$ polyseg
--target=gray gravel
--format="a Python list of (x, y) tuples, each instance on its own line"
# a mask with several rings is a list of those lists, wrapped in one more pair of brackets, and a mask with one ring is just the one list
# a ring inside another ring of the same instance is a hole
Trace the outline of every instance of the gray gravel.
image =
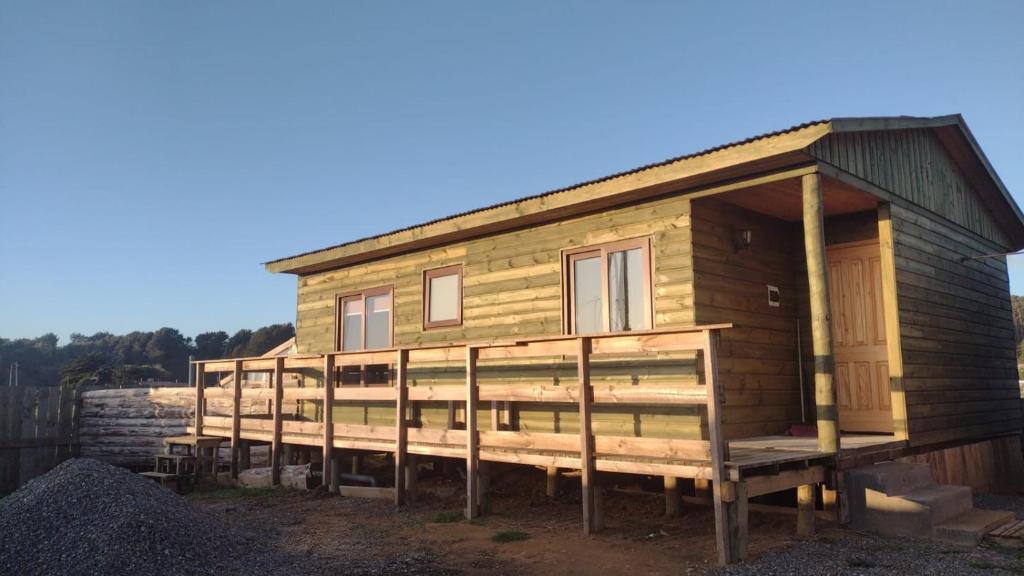
[(1024, 573), (1024, 566), (1019, 551), (986, 546), (969, 549), (958, 548), (928, 541), (905, 538), (879, 537), (837, 529), (828, 531), (811, 540), (795, 542), (784, 548), (764, 554), (750, 562), (721, 569), (713, 569), (707, 573), (720, 576), (771, 575), (788, 575), (795, 574), (812, 576), (851, 575), (867, 575), (948, 576), (956, 575), (977, 576)]
[(430, 573), (431, 559), (409, 555), (397, 555), (374, 562), (357, 561), (334, 566), (310, 555), (288, 554), (277, 548), (255, 527), (232, 526), (149, 480), (128, 471), (89, 459), (69, 460), (0, 501), (0, 575), (77, 576), (81, 575), (136, 576), (147, 574), (202, 576), (215, 574), (219, 576), (262, 574), (359, 574)]

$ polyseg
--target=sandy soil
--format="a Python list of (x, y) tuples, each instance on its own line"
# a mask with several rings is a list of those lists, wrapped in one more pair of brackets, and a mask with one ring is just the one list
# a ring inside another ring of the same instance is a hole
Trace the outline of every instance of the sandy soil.
[[(310, 556), (312, 562), (344, 572), (347, 565), (353, 572), (372, 573), (381, 558), (400, 555), (399, 565), (408, 567), (408, 573), (439, 574), (536, 574), (543, 575), (606, 574), (662, 574), (703, 573), (715, 563), (713, 512), (708, 505), (685, 504), (679, 518), (665, 518), (663, 498), (641, 493), (610, 492), (607, 501), (605, 531), (586, 537), (582, 532), (578, 482), (567, 478), (557, 499), (549, 500), (543, 494), (543, 472), (527, 470), (506, 476), (495, 486), (491, 512), (472, 524), (461, 519), (463, 495), (459, 479), (437, 479), (422, 481), (419, 502), (398, 511), (388, 502), (279, 491), (240, 496), (232, 492), (197, 498), (195, 503), (221, 514), (229, 521), (260, 529), (280, 548)], [(751, 512), (751, 555), (781, 547), (794, 539), (795, 517)], [(515, 531), (523, 540), (497, 543), (492, 537)]]

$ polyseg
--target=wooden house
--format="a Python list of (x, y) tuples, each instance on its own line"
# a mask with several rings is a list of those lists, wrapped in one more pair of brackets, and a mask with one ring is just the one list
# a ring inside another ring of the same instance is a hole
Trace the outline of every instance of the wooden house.
[(1024, 247), (1024, 216), (988, 162), (961, 116), (845, 118), (812, 122), (541, 194), (266, 263), (268, 271), (297, 275), (297, 355), (275, 360), (244, 359), (202, 363), (198, 372), (303, 371), (307, 390), (266, 392), (278, 398), (308, 399), (315, 408), (299, 423), (274, 415), (272, 424), (197, 416), (197, 433), (322, 447), (326, 476), (337, 449), (391, 452), (397, 461), (395, 499), (403, 499), (407, 462), (418, 455), (465, 458), (469, 475), (467, 515), (475, 515), (484, 496), (477, 475), (491, 461), (583, 470), (585, 530), (594, 529), (594, 489), (601, 471), (661, 475), (671, 491), (677, 478), (692, 478), (698, 489), (712, 483), (722, 561), (742, 557), (746, 500), (759, 494), (822, 484), (827, 504), (842, 498), (837, 473), (846, 467), (899, 458), (972, 459), (971, 471), (939, 465), (953, 483), (972, 473), (991, 480), (1020, 465), (1022, 418), (1005, 254)]

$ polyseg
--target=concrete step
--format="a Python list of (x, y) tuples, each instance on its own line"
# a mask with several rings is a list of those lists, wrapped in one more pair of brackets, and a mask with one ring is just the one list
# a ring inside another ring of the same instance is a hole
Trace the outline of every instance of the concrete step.
[(891, 497), (897, 499), (905, 499), (928, 508), (930, 525), (935, 526), (966, 512), (973, 508), (972, 492), (971, 488), (964, 486), (942, 485), (930, 485), (906, 493)]
[(972, 547), (976, 545), (992, 530), (1016, 520), (1014, 512), (972, 509), (935, 526), (932, 538), (956, 545)]
[(888, 495), (901, 494), (932, 484), (930, 465), (923, 463), (911, 463), (887, 462), (850, 470), (846, 474), (846, 481), (851, 493), (858, 492), (868, 489), (884, 493)]

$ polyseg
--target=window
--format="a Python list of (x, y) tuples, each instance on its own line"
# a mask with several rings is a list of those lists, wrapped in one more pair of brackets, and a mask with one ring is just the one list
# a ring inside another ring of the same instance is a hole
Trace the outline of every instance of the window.
[[(393, 288), (389, 286), (370, 289), (359, 292), (339, 295), (337, 299), (337, 335), (336, 348), (341, 351), (354, 351), (385, 348), (392, 347), (393, 305)], [(341, 366), (341, 384), (374, 384), (387, 383), (389, 371), (388, 365), (368, 365), (364, 366)]]
[(457, 326), (462, 324), (462, 265), (453, 265), (445, 267), (424, 271), (424, 329), (451, 326)]
[(338, 320), (339, 334), (337, 348), (342, 351), (354, 351), (370, 349), (387, 348), (391, 346), (392, 336), (392, 309), (393, 291), (392, 287), (382, 287), (338, 296)]
[(566, 281), (565, 288), (566, 329), (568, 333), (579, 334), (641, 330), (652, 328), (651, 300), (650, 241), (644, 238), (586, 247), (564, 251), (563, 269)]

